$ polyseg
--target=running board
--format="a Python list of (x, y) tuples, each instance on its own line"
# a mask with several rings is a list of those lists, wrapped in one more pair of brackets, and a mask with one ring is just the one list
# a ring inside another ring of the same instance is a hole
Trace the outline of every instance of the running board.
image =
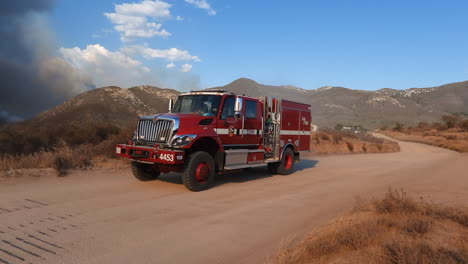
[(267, 165), (266, 163), (261, 163), (257, 164), (245, 164), (239, 165), (225, 166), (224, 169), (227, 170), (235, 170), (239, 169), (246, 168), (261, 167)]

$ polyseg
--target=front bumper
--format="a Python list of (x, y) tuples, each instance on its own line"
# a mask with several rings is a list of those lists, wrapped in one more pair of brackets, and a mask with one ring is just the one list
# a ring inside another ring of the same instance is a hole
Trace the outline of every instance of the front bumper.
[(116, 145), (115, 154), (121, 157), (129, 158), (129, 159), (142, 162), (153, 163), (176, 164), (183, 164), (185, 157), (185, 152), (183, 151), (163, 149), (159, 149), (152, 147), (141, 146), (137, 146), (122, 144), (118, 144), (120, 145)]

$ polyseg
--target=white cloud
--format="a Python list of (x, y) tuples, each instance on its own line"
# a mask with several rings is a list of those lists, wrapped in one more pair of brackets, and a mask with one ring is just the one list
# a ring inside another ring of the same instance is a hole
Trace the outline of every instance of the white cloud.
[[(195, 89), (199, 89), (199, 76), (190, 73), (166, 69), (168, 65), (176, 67), (172, 62), (165, 66), (149, 68), (145, 66), (142, 62), (135, 59), (126, 54), (122, 51), (111, 51), (107, 49), (99, 44), (85, 46), (84, 50), (77, 47), (71, 48), (60, 48), (59, 51), (63, 57), (74, 71), (78, 71), (84, 75), (89, 76), (97, 87), (112, 85), (123, 87), (130, 87), (138, 85), (151, 85), (164, 88), (165, 87), (175, 88), (181, 91), (186, 91)], [(183, 66), (186, 70), (190, 71), (191, 66)], [(72, 71), (68, 68), (63, 68), (67, 71)]]
[(104, 13), (105, 16), (114, 24), (129, 24), (138, 25), (146, 23), (147, 19), (143, 16), (134, 16), (117, 13)]
[(192, 69), (192, 65), (190, 64), (183, 64), (180, 69), (181, 72), (190, 72)]
[(184, 19), (184, 18), (180, 16), (176, 16), (176, 20), (179, 21), (183, 21)]
[(177, 66), (173, 63), (170, 63), (166, 65), (166, 68), (170, 69), (175, 67)]
[(156, 1), (146, 0), (139, 3), (131, 3), (115, 4), (115, 13), (103, 13), (115, 26), (114, 29), (120, 33), (122, 41), (130, 41), (133, 37), (150, 38), (156, 36), (165, 37), (169, 37), (171, 34), (163, 28), (161, 24), (149, 21), (148, 18), (159, 19), (169, 18), (171, 16), (170, 9), (171, 5), (165, 2), (157, 0)]
[(142, 56), (146, 59), (151, 59), (158, 58), (165, 59), (171, 62), (176, 61), (194, 61), (199, 62), (201, 61), (198, 56), (194, 56), (190, 54), (187, 50), (180, 50), (176, 48), (164, 49), (154, 49), (143, 46), (134, 45), (136, 46), (132, 46), (126, 47), (122, 49), (125, 53), (130, 54), (137, 54)]
[(206, 0), (186, 0), (184, 1), (195, 6), (201, 9), (203, 9), (207, 10), (209, 15), (216, 15), (216, 11), (214, 10)]
[(60, 48), (59, 51), (62, 55), (73, 67), (90, 76), (97, 86), (112, 85), (130, 85), (143, 76), (151, 70), (140, 62), (119, 51), (113, 52), (98, 44), (94, 45), (88, 45), (84, 50), (77, 47), (71, 48)]
[(161, 24), (157, 24), (153, 22), (149, 23), (139, 24), (128, 24), (118, 25), (114, 28), (121, 33), (121, 37), (122, 41), (129, 41), (133, 37), (137, 37), (150, 38), (154, 36), (169, 37), (171, 34), (164, 29), (161, 30)]
[(123, 14), (137, 16), (148, 16), (158, 18), (165, 18), (170, 17), (170, 10), (171, 5), (165, 2), (157, 0), (155, 1), (149, 0), (145, 0), (140, 3), (131, 3), (115, 4), (115, 11), (120, 14)]

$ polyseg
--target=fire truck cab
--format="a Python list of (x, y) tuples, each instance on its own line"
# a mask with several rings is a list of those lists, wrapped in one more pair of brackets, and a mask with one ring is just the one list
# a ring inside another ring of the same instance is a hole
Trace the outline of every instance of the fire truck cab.
[(293, 172), (295, 162), (299, 161), (300, 152), (309, 150), (310, 143), (311, 109), (310, 105), (267, 97), (257, 98), (236, 95), (223, 90), (204, 90), (181, 94), (173, 105), (171, 100), (169, 113), (140, 117), (137, 127), (132, 139), (126, 144), (116, 145), (116, 155), (133, 160), (131, 166), (134, 177), (143, 181), (156, 179), (161, 173), (180, 172), (184, 184), (190, 191), (200, 191), (208, 188), (213, 184), (216, 173), (254, 167), (267, 166), (271, 173), (288, 175)]

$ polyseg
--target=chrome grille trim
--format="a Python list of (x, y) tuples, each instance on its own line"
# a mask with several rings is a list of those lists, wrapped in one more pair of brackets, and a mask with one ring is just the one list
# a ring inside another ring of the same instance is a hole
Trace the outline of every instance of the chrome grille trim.
[(137, 141), (141, 142), (162, 143), (168, 143), (172, 137), (173, 128), (174, 124), (174, 119), (167, 119), (159, 118), (155, 121), (152, 119), (140, 119), (137, 128)]

